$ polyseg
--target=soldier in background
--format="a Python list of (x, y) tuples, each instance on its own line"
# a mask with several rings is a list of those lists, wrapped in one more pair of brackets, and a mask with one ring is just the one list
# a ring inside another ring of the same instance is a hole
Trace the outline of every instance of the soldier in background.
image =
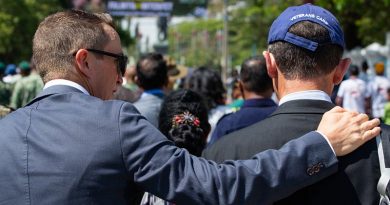
[(5, 64), (2, 62), (0, 62), (0, 119), (6, 115), (10, 112), (11, 112), (11, 109), (5, 106), (9, 104), (10, 94), (11, 96), (11, 90), (9, 85), (3, 82), (3, 77), (5, 69)]
[(40, 77), (34, 70), (34, 65), (30, 65), (27, 61), (22, 61), (19, 65), (20, 73), (22, 77), (22, 78), (17, 81), (13, 90), (10, 103), (10, 107), (14, 108), (15, 109), (19, 108), (25, 105), (35, 97), (43, 88), (43, 83)]

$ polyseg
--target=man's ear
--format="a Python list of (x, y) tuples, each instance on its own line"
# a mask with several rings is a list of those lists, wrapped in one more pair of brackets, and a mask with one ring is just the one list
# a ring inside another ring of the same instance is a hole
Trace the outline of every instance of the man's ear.
[(333, 78), (333, 82), (335, 85), (339, 84), (342, 80), (351, 63), (351, 59), (349, 58), (344, 58), (346, 59), (341, 59), (339, 63), (336, 67), (336, 69)]
[(263, 55), (265, 59), (268, 75), (272, 78), (276, 78), (278, 73), (276, 63), (273, 54), (267, 51), (263, 51)]
[(90, 76), (91, 72), (91, 68), (89, 67), (87, 59), (88, 59), (88, 51), (84, 49), (79, 49), (81, 50), (78, 50), (75, 56), (76, 68), (79, 73), (87, 77)]

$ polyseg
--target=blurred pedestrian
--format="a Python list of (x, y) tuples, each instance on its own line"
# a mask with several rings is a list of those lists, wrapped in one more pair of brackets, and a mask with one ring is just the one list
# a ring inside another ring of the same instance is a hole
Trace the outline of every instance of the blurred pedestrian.
[(3, 78), (5, 71), (6, 68), (4, 63), (0, 61), (0, 105), (4, 106), (8, 106), (10, 101), (10, 99), (12, 92), (11, 86), (3, 81)]
[(349, 69), (349, 78), (346, 80), (341, 82), (337, 95), (336, 101), (336, 105), (342, 106), (343, 108), (361, 113), (370, 113), (370, 107), (369, 103), (370, 99), (370, 94), (366, 84), (364, 81), (358, 78), (359, 72), (359, 68), (355, 65), (351, 65)]
[(245, 100), (243, 106), (239, 111), (225, 115), (220, 119), (212, 135), (208, 146), (214, 143), (225, 135), (249, 126), (264, 119), (274, 112), (277, 106), (275, 102), (271, 98), (273, 91), (271, 78), (268, 75), (265, 60), (263, 56), (255, 56), (247, 59), (241, 64), (240, 77), (238, 83), (240, 89)]
[(12, 88), (13, 90), (13, 86), (16, 82), (18, 80), (22, 77), (21, 76), (17, 71), (17, 66), (14, 64), (9, 64), (6, 66), (5, 75), (3, 78), (3, 82), (7, 83), (12, 85)]
[(168, 81), (167, 66), (165, 61), (162, 55), (158, 53), (149, 53), (144, 56), (137, 62), (136, 69), (136, 76), (135, 80), (137, 84), (143, 91), (140, 97), (133, 105), (139, 110), (139, 112), (143, 115), (156, 127), (158, 127), (158, 115), (160, 111), (162, 101), (165, 96), (164, 89), (167, 85)]
[(40, 77), (35, 71), (34, 65), (30, 65), (30, 63), (26, 61), (21, 61), (23, 62), (20, 62), (18, 67), (20, 70), (21, 79), (18, 80), (15, 84), (12, 94), (10, 105), (13, 109), (16, 109), (21, 107), (25, 105), (38, 95), (38, 93), (42, 91), (43, 87), (43, 83), (41, 78)]
[(390, 87), (390, 80), (386, 77), (384, 75), (384, 71), (385, 71), (383, 62), (379, 62), (374, 65), (376, 76), (374, 76), (368, 85), (368, 91), (371, 98), (371, 107), (372, 117), (377, 118), (382, 118), (384, 115), (384, 107), (387, 101), (388, 97), (387, 91)]
[[(221, 77), (217, 71), (212, 69), (204, 66), (194, 70), (190, 76), (186, 79), (185, 86), (186, 89), (189, 89), (199, 93), (205, 98), (208, 109), (209, 122), (211, 126), (211, 134), (214, 130), (216, 125), (220, 118), (224, 115), (232, 112), (233, 110), (229, 107), (225, 105), (226, 97), (226, 90), (222, 82)], [(211, 137), (209, 133), (208, 140), (209, 141)]]

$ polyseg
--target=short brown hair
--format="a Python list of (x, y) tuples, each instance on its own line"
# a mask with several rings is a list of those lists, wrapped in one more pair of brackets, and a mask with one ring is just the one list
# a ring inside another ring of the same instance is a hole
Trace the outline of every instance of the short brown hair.
[[(273, 54), (280, 70), (286, 79), (290, 80), (299, 79), (304, 80), (316, 78), (330, 73), (338, 65), (343, 53), (343, 49), (341, 46), (334, 44), (320, 44), (314, 52), (283, 41), (279, 41), (269, 45), (269, 52)], [(288, 31), (294, 34), (316, 42), (325, 42), (327, 38), (330, 38), (328, 30), (320, 25), (309, 21), (302, 21), (292, 26)]]
[(114, 28), (111, 17), (106, 14), (93, 14), (78, 10), (70, 10), (56, 13), (45, 18), (40, 24), (34, 36), (33, 43), (33, 55), (32, 60), (35, 65), (37, 70), (45, 83), (57, 77), (62, 77), (66, 78), (69, 74), (69, 68), (74, 66), (74, 58), (73, 54), (79, 49), (84, 48), (91, 48), (100, 49), (109, 42), (109, 38), (104, 31), (103, 26), (105, 24), (109, 25)]

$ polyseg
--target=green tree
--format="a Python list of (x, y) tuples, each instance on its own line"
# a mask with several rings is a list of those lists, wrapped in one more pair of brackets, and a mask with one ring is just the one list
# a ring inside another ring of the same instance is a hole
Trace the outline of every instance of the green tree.
[(182, 57), (186, 58), (185, 65), (196, 67), (204, 65), (211, 65), (211, 66), (220, 64), (219, 60), (221, 56), (221, 39), (222, 21), (217, 20), (213, 19), (207, 20), (199, 20), (191, 22), (185, 22), (173, 27), (169, 29), (169, 53), (173, 56), (178, 60)]
[[(246, 0), (246, 6), (233, 10), (229, 12), (229, 49), (232, 65), (239, 65), (246, 58), (252, 55), (260, 55), (262, 50), (266, 49), (268, 31), (274, 19), (285, 9), (290, 6), (304, 4), (302, 3), (310, 2), (323, 7), (331, 11), (340, 22), (345, 34), (347, 49), (351, 49), (358, 46), (363, 47), (371, 43), (376, 41), (383, 44), (385, 40), (385, 36), (386, 32), (390, 31), (390, 24), (388, 24), (390, 17), (390, 0), (380, 0), (376, 1), (368, 0), (287, 0)], [(198, 62), (205, 59), (199, 59), (199, 55), (189, 54), (192, 52), (181, 52), (181, 55), (185, 56), (188, 62)], [(185, 22), (187, 30), (182, 32), (188, 33), (199, 26), (198, 21), (205, 21), (203, 20), (197, 20), (193, 22)], [(219, 4), (211, 5), (210, 9), (215, 13), (221, 12), (223, 0), (219, 0)], [(180, 33), (182, 30), (177, 28), (183, 26), (179, 24), (173, 28), (177, 31), (178, 35), (188, 35)], [(205, 50), (193, 50), (204, 55), (209, 55), (206, 47)], [(229, 5), (233, 5), (239, 1), (229, 0)], [(213, 53), (212, 57), (219, 57), (222, 55)], [(185, 44), (180, 51), (186, 50)], [(221, 27), (223, 20), (219, 20)], [(209, 30), (208, 26), (202, 29)], [(177, 50), (171, 49), (174, 54)], [(220, 53), (221, 50), (214, 50)], [(213, 42), (209, 42), (211, 47)], [(213, 61), (218, 62), (218, 60)]]
[(366, 46), (371, 43), (376, 41), (383, 44), (385, 40), (385, 33), (390, 31), (390, 24), (388, 24), (390, 16), (389, 9), (390, 11), (390, 0), (376, 0), (378, 1), (364, 0), (317, 0), (315, 3), (324, 7), (331, 11), (339, 20), (344, 30), (347, 47), (349, 49), (359, 46)]
[[(16, 63), (22, 60), (28, 60), (31, 58), (32, 50), (32, 42), (33, 36), (40, 22), (47, 16), (52, 13), (62, 10), (70, 8), (69, 1), (67, 0), (0, 0), (0, 60), (4, 61), (7, 63)], [(118, 34), (120, 35), (123, 45), (129, 46), (135, 43), (131, 37), (129, 31), (123, 29), (118, 26)], [(117, 25), (120, 25), (121, 18), (119, 17), (114, 19)]]
[(17, 62), (23, 59), (28, 59), (31, 57), (32, 37), (40, 21), (48, 14), (61, 9), (61, 5), (60, 1), (46, 0), (0, 0), (0, 22), (0, 58), (8, 62)]

